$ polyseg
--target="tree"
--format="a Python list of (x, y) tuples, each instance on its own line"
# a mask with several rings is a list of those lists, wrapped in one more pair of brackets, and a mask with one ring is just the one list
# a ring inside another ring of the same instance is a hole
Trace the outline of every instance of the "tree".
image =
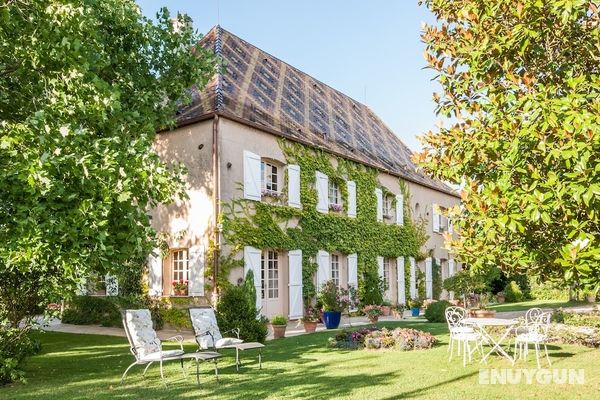
[(600, 227), (599, 220), (600, 200), (600, 19), (597, 1), (579, 0), (516, 1), (512, 0), (424, 0), (425, 5), (437, 16), (438, 24), (424, 27), (425, 56), (429, 67), (434, 70), (444, 93), (434, 95), (437, 113), (451, 121), (450, 126), (423, 135), (424, 149), (414, 158), (424, 169), (438, 178), (461, 185), (462, 206), (452, 208), (449, 212), (460, 235), (458, 239), (447, 238), (447, 245), (474, 269), (498, 265), (506, 272), (529, 273), (547, 279), (596, 284), (600, 283)]
[(144, 259), (154, 246), (155, 235), (147, 214), (149, 208), (183, 196), (183, 168), (177, 164), (167, 164), (159, 159), (152, 146), (156, 130), (173, 126), (177, 108), (190, 99), (189, 87), (205, 85), (214, 70), (214, 59), (208, 52), (196, 46), (200, 36), (193, 32), (188, 17), (179, 14), (174, 25), (166, 8), (159, 11), (156, 23), (144, 17), (133, 0), (113, 0), (97, 1), (13, 0), (0, 4), (0, 181), (0, 323), (8, 321), (11, 326), (44, 310), (48, 303), (73, 295), (81, 278), (92, 272), (117, 274), (133, 262)]

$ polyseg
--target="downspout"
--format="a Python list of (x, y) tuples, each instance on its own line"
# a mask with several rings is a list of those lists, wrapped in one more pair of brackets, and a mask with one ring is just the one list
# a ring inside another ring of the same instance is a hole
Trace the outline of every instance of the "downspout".
[(218, 298), (218, 291), (217, 282), (220, 260), (221, 228), (219, 220), (220, 208), (220, 165), (218, 141), (218, 135), (219, 115), (215, 114), (213, 119), (212, 136), (212, 166), (214, 179), (213, 200), (213, 220), (214, 238), (213, 261), (213, 274), (212, 278), (213, 282), (213, 287), (211, 303), (216, 306)]
[(221, 28), (218, 24), (216, 27), (214, 50), (217, 57), (217, 63), (215, 93), (215, 112), (213, 121), (212, 154), (214, 183), (213, 202), (214, 217), (213, 224), (214, 234), (213, 269), (213, 281), (212, 304), (216, 306), (219, 293), (217, 282), (220, 266), (220, 257), (221, 235), (222, 227), (219, 222), (220, 208), (220, 162), (218, 141), (219, 113), (223, 108), (223, 95), (221, 86), (222, 82), (221, 45)]

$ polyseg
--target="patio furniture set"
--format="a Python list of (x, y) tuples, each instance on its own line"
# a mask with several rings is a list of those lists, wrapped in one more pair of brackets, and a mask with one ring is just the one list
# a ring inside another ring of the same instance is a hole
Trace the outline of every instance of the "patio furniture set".
[[(551, 365), (546, 343), (551, 319), (551, 313), (544, 312), (539, 308), (532, 308), (526, 312), (524, 321), (521, 323), (515, 319), (487, 318), (475, 318), (467, 317), (467, 311), (460, 307), (448, 307), (445, 312), (450, 334), (449, 361), (453, 358), (455, 345), (457, 349), (457, 354), (463, 356), (463, 366), (466, 366), (467, 361), (472, 362), (472, 353), (479, 351), (481, 355), (481, 363), (485, 362), (490, 355), (495, 353), (505, 358), (514, 366), (518, 358), (526, 360), (529, 350), (529, 344), (534, 346), (538, 370), (541, 366), (540, 360), (541, 346), (543, 346), (548, 364)], [(497, 339), (492, 332), (500, 326), (501, 334)], [(514, 344), (513, 355), (509, 354), (513, 335), (514, 337)], [(491, 345), (489, 351), (484, 354), (483, 344)], [(509, 344), (504, 349), (503, 344), (508, 338)]]
[(240, 351), (254, 349), (258, 350), (259, 368), (262, 368), (262, 356), (261, 351), (264, 345), (257, 342), (245, 342), (239, 338), (239, 329), (234, 329), (223, 333), (233, 333), (237, 337), (223, 337), (218, 326), (213, 308), (190, 308), (189, 313), (198, 347), (196, 352), (185, 352), (183, 346), (183, 336), (174, 336), (166, 340), (179, 343), (179, 349), (173, 350), (162, 350), (162, 344), (153, 327), (149, 309), (127, 310), (123, 311), (123, 324), (130, 346), (130, 350), (135, 358), (134, 362), (127, 367), (121, 379), (122, 384), (129, 370), (136, 365), (146, 365), (143, 376), (153, 363), (158, 362), (162, 383), (166, 385), (163, 369), (163, 361), (180, 361), (184, 379), (186, 375), (184, 365), (184, 360), (196, 360), (196, 378), (198, 385), (200, 384), (199, 371), (199, 362), (204, 361), (214, 363), (215, 375), (218, 382), (218, 370), (217, 361), (221, 354), (217, 350), (230, 349), (236, 349), (236, 371), (241, 366)]

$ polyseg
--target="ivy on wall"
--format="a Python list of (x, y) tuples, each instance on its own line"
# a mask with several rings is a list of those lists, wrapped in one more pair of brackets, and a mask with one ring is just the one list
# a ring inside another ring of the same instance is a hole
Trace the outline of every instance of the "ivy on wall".
[[(377, 207), (375, 188), (380, 187), (377, 170), (345, 159), (334, 157), (327, 153), (281, 139), (279, 143), (288, 164), (299, 164), (301, 172), (300, 192), (302, 208), (298, 209), (279, 204), (237, 199), (223, 205), (221, 217), (225, 242), (231, 247), (230, 258), (246, 245), (262, 249), (276, 249), (284, 251), (301, 249), (303, 253), (303, 294), (307, 300), (315, 295), (313, 278), (317, 268), (316, 255), (319, 250), (349, 254), (358, 253), (359, 288), (363, 284), (362, 275), (368, 271), (377, 271), (377, 256), (392, 258), (402, 256), (423, 259), (420, 249), (427, 239), (422, 221), (413, 222), (409, 205), (409, 195), (405, 182), (399, 181), (404, 197), (404, 225), (388, 224), (376, 221)], [(317, 211), (317, 194), (315, 186), (316, 171), (322, 172), (339, 185), (345, 210), (348, 203), (346, 181), (354, 181), (356, 185), (357, 218), (348, 218), (346, 211), (323, 213)], [(409, 269), (407, 262), (405, 271)]]

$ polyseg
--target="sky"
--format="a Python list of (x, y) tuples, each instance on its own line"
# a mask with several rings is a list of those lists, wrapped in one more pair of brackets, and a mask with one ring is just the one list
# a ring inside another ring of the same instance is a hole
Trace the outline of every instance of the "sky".
[(296, 1), (274, 0), (137, 0), (145, 16), (153, 18), (160, 7), (165, 6), (174, 14), (180, 12), (188, 14), (199, 32), (204, 33), (218, 23), (225, 29), (304, 72), (367, 105), (413, 150), (419, 150), (421, 146), (416, 136), (435, 128), (437, 119), (431, 94), (440, 88), (432, 79), (433, 71), (423, 69), (425, 62), (423, 57), (424, 45), (420, 40), (421, 22), (434, 22), (433, 15), (423, 6), (419, 6), (416, 0), (310, 0)]

